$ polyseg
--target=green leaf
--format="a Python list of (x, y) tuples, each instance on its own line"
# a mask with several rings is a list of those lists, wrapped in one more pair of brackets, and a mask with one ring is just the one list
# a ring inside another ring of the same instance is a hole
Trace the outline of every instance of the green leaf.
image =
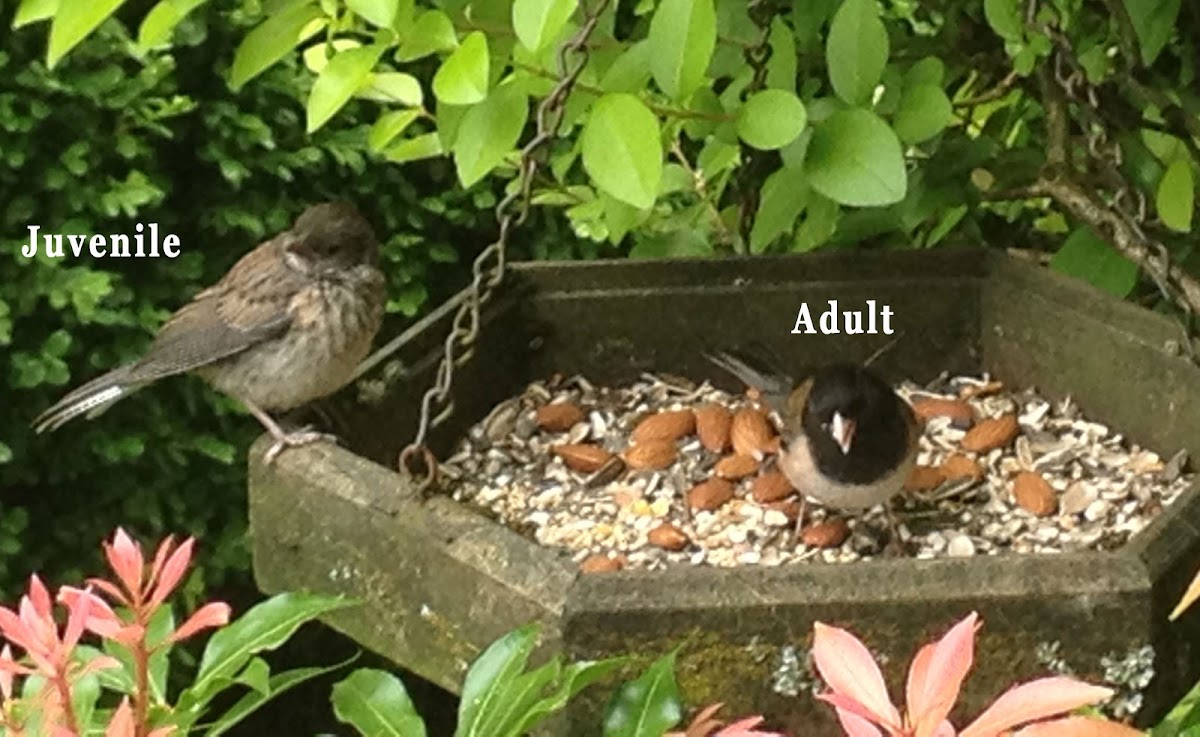
[(574, 12), (578, 4), (578, 0), (514, 0), (512, 7), (512, 24), (518, 39), (526, 48), (534, 52), (540, 51), (556, 39)]
[(809, 181), (814, 189), (842, 205), (857, 206), (879, 206), (893, 204), (903, 199), (907, 189), (907, 181), (900, 141), (888, 125), (879, 117), (867, 110), (854, 108), (837, 111), (814, 128), (805, 163)]
[(790, 144), (802, 131), (807, 123), (807, 115), (804, 105), (794, 93), (779, 89), (767, 89), (756, 93), (746, 101), (739, 113), (737, 120), (737, 129), (739, 137), (752, 147), (763, 150), (774, 150)]
[(477, 103), (486, 98), (488, 91), (489, 69), (489, 57), (487, 37), (481, 31), (474, 31), (465, 38), (462, 43), (442, 64), (435, 75), (432, 84), (434, 92), (440, 102), (456, 105), (469, 105)]
[(97, 674), (92, 673), (72, 680), (70, 687), (70, 697), (75, 717), (81, 725), (91, 723), (95, 709), (101, 690), (101, 685)]
[(647, 40), (650, 48), (650, 67), (653, 77), (660, 89), (672, 99), (683, 100), (690, 96), (701, 84), (716, 45), (716, 17), (713, 0), (662, 0), (651, 19)]
[(379, 117), (368, 133), (368, 145), (373, 152), (378, 153), (384, 149), (390, 142), (402, 133), (413, 122), (419, 117), (420, 112), (416, 110), (388, 111)]
[(423, 93), (420, 82), (417, 78), (407, 73), (386, 72), (371, 75), (368, 85), (359, 91), (358, 96), (383, 102), (395, 102), (410, 107), (422, 107), (424, 100)]
[(903, 84), (906, 89), (924, 84), (928, 84), (942, 87), (945, 76), (945, 64), (939, 57), (926, 57), (915, 63), (904, 73)]
[(145, 16), (139, 28), (137, 45), (144, 52), (155, 47), (167, 44), (175, 27), (193, 10), (203, 4), (207, 0), (160, 0)]
[(273, 597), (253, 607), (239, 618), (215, 633), (209, 640), (202, 656), (198, 674), (192, 686), (180, 698), (180, 703), (203, 704), (215, 694), (223, 683), (233, 678), (256, 653), (276, 648), (282, 644), (302, 625), (332, 611), (354, 606), (355, 602), (340, 596), (304, 593), (285, 593)]
[(879, 17), (875, 0), (845, 0), (833, 18), (826, 43), (826, 58), (831, 84), (838, 97), (852, 105), (865, 103), (870, 100), (885, 68), (889, 53), (889, 43), (886, 30)]
[(369, 82), (371, 72), (385, 49), (382, 44), (344, 50), (333, 56), (321, 71), (314, 82), (307, 101), (306, 112), (307, 119), (306, 130), (311, 133), (319, 129), (363, 87)]
[(388, 160), (397, 163), (403, 163), (438, 156), (444, 153), (440, 138), (437, 133), (427, 133), (410, 139), (406, 139), (389, 147), (382, 153)]
[(1185, 159), (1177, 159), (1170, 164), (1159, 183), (1156, 196), (1156, 206), (1159, 217), (1166, 226), (1178, 232), (1188, 232), (1191, 228), (1195, 197), (1193, 174), (1189, 160)]
[(495, 733), (479, 731), (480, 724), (492, 716), (489, 711), (504, 707), (510, 686), (524, 669), (529, 655), (535, 645), (540, 628), (537, 624), (530, 624), (511, 632), (492, 643), (472, 664), (465, 677), (460, 702), (458, 725), (456, 737), (473, 737), (477, 735), (490, 735)]
[(335, 715), (339, 721), (355, 728), (362, 734), (371, 737), (424, 737), (426, 733), (425, 725), (400, 680), (386, 671), (363, 668), (355, 671), (333, 687), (331, 698)]
[(608, 675), (626, 662), (627, 658), (613, 658), (600, 661), (589, 661), (574, 663), (567, 666), (557, 680), (557, 688), (552, 692), (532, 705), (526, 712), (525, 718), (517, 725), (516, 733), (523, 735), (529, 732), (549, 715), (559, 711), (567, 705), (568, 701), (589, 685)]
[(794, 32), (781, 17), (777, 16), (771, 22), (768, 43), (771, 53), (766, 65), (767, 69), (765, 83), (768, 88), (780, 89), (794, 92), (797, 72), (797, 52)]
[(310, 24), (313, 20), (323, 17), (323, 12), (314, 4), (306, 3), (290, 7), (286, 10), (270, 17), (247, 34), (235, 53), (230, 72), (230, 85), (236, 90), (291, 52), (299, 43), (320, 30), (316, 24)]
[(644, 40), (630, 45), (612, 64), (601, 79), (600, 88), (606, 92), (623, 92), (636, 93), (642, 90), (651, 77), (650, 64), (651, 45)]
[(802, 220), (796, 231), (792, 247), (793, 252), (807, 252), (825, 245), (832, 238), (838, 227), (840, 208), (836, 202), (813, 191), (810, 197)]
[(242, 684), (253, 690), (265, 695), (269, 692), (270, 668), (266, 661), (259, 657), (254, 657), (249, 662), (234, 679), (238, 683)]
[(603, 737), (646, 737), (650, 735), (662, 735), (682, 719), (682, 708), (674, 675), (675, 652), (658, 660), (647, 669), (646, 673), (634, 681), (624, 684), (614, 696), (605, 717), (603, 727)]
[[(167, 679), (169, 671), (169, 647), (159, 647), (149, 660), (150, 690), (155, 700), (166, 700)], [(152, 647), (164, 642), (175, 629), (176, 622), (171, 608), (164, 606), (157, 611), (151, 619), (147, 628), (146, 641)], [(122, 678), (128, 679), (129, 693), (134, 689), (131, 674), (135, 673), (135, 661), (132, 651), (127, 647), (111, 639), (103, 639), (102, 644), (104, 653), (117, 659), (121, 664), (121, 669), (113, 669), (113, 673), (120, 673)]]
[(952, 104), (941, 87), (930, 84), (919, 84), (906, 89), (893, 119), (893, 129), (902, 141), (911, 144), (919, 143), (929, 139), (940, 133), (951, 121), (953, 113)]
[(527, 120), (528, 108), (526, 93), (516, 84), (507, 84), (496, 88), (483, 102), (470, 108), (463, 119), (452, 150), (458, 177), (464, 188), (468, 188), (480, 180), (496, 167), (515, 146)]
[(1181, 0), (1124, 0), (1125, 7), (1137, 35), (1143, 63), (1149, 67), (1166, 46), (1175, 31), (1176, 23), (1181, 6)]
[(581, 135), (582, 158), (585, 170), (598, 187), (618, 199), (640, 209), (648, 208), (654, 203), (662, 173), (662, 156), (659, 122), (652, 112), (636, 96), (625, 93), (611, 93), (603, 96), (595, 104)]
[(750, 234), (750, 248), (752, 253), (761, 253), (780, 236), (791, 231), (796, 221), (809, 199), (810, 191), (804, 172), (800, 169), (788, 168), (781, 168), (769, 176), (763, 184), (758, 207)]
[(0, 442), (0, 464), (5, 464), (11, 462), (13, 458), (13, 453), (10, 447), (3, 442)]
[(342, 667), (346, 663), (340, 663), (329, 667), (311, 667), (289, 670), (274, 675), (269, 679), (265, 693), (254, 691), (249, 692), (213, 720), (204, 733), (205, 737), (220, 737), (271, 700), (281, 695), (296, 686)]
[(661, 235), (651, 235), (635, 234), (637, 241), (630, 250), (629, 257), (633, 259), (660, 258), (685, 258), (708, 257), (713, 255), (712, 241), (707, 232), (702, 232), (692, 229), (678, 229)]
[(22, 0), (16, 11), (12, 24), (12, 29), (17, 29), (25, 25), (52, 18), (57, 10), (60, 0)]
[(1128, 295), (1137, 283), (1138, 269), (1136, 265), (1115, 251), (1110, 245), (1099, 238), (1087, 227), (1080, 227), (1070, 235), (1050, 261), (1051, 269), (1085, 280), (1097, 287), (1122, 298)]
[(391, 28), (395, 21), (399, 4), (398, 0), (345, 0), (348, 8), (357, 15), (373, 25), (383, 28)]
[(458, 44), (456, 33), (450, 18), (442, 10), (428, 10), (418, 15), (411, 28), (407, 29), (404, 40), (397, 51), (395, 58), (400, 62), (412, 61), (440, 51), (455, 49)]
[(984, 12), (987, 22), (998, 35), (1006, 41), (1019, 42), (1024, 39), (1024, 27), (1021, 17), (1021, 11), (1018, 0), (984, 0)]
[(82, 2), (68, 2), (60, 4), (54, 16), (50, 32), (46, 65), (52, 68), (72, 49), (121, 6), (125, 0), (87, 0)]

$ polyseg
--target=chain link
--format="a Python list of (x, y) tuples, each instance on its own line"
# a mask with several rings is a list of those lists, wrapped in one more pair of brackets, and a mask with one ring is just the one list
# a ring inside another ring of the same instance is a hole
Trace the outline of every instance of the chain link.
[[(777, 15), (769, 0), (750, 0), (747, 5), (747, 15), (760, 31), (759, 37), (754, 44), (744, 47), (743, 56), (752, 71), (751, 79), (743, 92), (747, 97), (765, 86), (767, 73), (767, 65), (772, 53), (769, 42), (772, 19)], [(744, 163), (740, 170), (736, 183), (741, 205), (739, 234), (744, 244), (748, 244), (754, 216), (758, 207), (759, 192), (757, 186), (761, 173), (755, 164), (763, 159), (759, 153), (742, 143), (741, 147)]]
[(536, 109), (536, 134), (521, 150), (517, 183), (497, 205), (494, 212), (498, 227), (497, 239), (481, 251), (472, 264), (472, 281), (464, 291), (465, 299), (456, 312), (443, 345), (443, 354), (431, 386), (422, 396), (415, 439), (401, 451), (398, 461), (399, 470), (415, 478), (414, 459), (420, 458), (426, 476), (418, 483), (418, 490), (424, 492), (436, 481), (437, 460), (425, 444), (429, 430), (452, 416), (454, 405), (451, 395), (455, 370), (471, 358), (478, 335), (481, 310), (503, 281), (506, 273), (508, 242), (513, 229), (523, 224), (529, 213), (533, 183), (537, 172), (541, 153), (559, 134), (567, 99), (590, 57), (588, 41), (610, 0), (599, 0), (589, 9), (585, 9), (585, 20), (576, 33), (558, 48), (557, 59), (559, 81)]
[[(1110, 208), (1145, 249), (1156, 254), (1158, 259), (1147, 259), (1144, 268), (1166, 300), (1188, 307), (1187, 300), (1179, 299), (1170, 282), (1170, 254), (1165, 244), (1149, 234), (1148, 205), (1146, 195), (1119, 171), (1124, 161), (1121, 143), (1109, 134), (1106, 123), (1100, 114), (1100, 99), (1096, 85), (1089, 82), (1085, 71), (1076, 57), (1068, 39), (1057, 29), (1044, 27), (1053, 44), (1052, 60), (1053, 70), (1052, 78), (1067, 99), (1074, 104), (1075, 114), (1084, 133), (1085, 146), (1091, 165), (1099, 175), (1108, 191)], [(1031, 2), (1030, 7), (1035, 8), (1037, 3)]]

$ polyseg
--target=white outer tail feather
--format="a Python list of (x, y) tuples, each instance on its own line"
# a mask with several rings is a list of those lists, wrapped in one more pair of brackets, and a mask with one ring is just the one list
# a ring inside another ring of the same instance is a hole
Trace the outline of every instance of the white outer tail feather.
[(108, 386), (68, 403), (61, 407), (52, 408), (35, 422), (35, 432), (54, 431), (69, 421), (81, 415), (86, 415), (87, 419), (92, 419), (100, 414), (113, 404), (129, 394), (136, 387), (117, 384)]

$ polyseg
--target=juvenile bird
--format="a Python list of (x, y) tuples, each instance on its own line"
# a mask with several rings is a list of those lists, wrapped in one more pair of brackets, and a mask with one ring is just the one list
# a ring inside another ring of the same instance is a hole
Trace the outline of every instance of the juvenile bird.
[[(759, 359), (746, 355), (721, 352), (707, 355), (709, 359), (760, 392), (763, 402), (780, 416), (782, 423), (779, 468), (798, 491), (830, 508), (853, 511), (888, 503), (900, 491), (914, 464), (921, 429), (910, 406), (887, 383), (863, 366), (843, 363), (826, 366), (799, 384)], [(894, 541), (899, 541), (889, 505), (888, 514)], [(797, 523), (797, 532), (803, 518), (803, 508)]]
[(283, 449), (331, 438), (307, 429), (286, 433), (268, 412), (284, 412), (336, 391), (348, 382), (369, 349), (381, 322), (385, 299), (384, 278), (377, 265), (379, 245), (371, 226), (351, 204), (335, 202), (308, 206), (291, 227), (243, 256), (216, 284), (200, 292), (166, 321), (142, 359), (110, 371), (72, 391), (34, 420), (36, 432), (56, 429), (78, 415), (93, 417), (142, 386), (165, 377), (188, 372), (196, 374), (218, 390), (242, 402), (276, 440), (265, 456), (270, 464)]

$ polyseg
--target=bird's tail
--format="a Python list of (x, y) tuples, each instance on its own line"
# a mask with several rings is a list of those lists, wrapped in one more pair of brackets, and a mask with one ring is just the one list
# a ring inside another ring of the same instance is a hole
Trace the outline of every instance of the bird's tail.
[(133, 363), (113, 370), (73, 390), (37, 417), (31, 424), (37, 433), (56, 430), (67, 422), (81, 415), (85, 415), (90, 419), (100, 414), (110, 406), (140, 388), (144, 382), (137, 381), (131, 376)]
[(781, 412), (794, 385), (794, 380), (780, 369), (772, 358), (767, 356), (764, 351), (733, 351), (720, 350), (704, 352), (706, 358), (759, 392), (764, 402), (773, 409)]

